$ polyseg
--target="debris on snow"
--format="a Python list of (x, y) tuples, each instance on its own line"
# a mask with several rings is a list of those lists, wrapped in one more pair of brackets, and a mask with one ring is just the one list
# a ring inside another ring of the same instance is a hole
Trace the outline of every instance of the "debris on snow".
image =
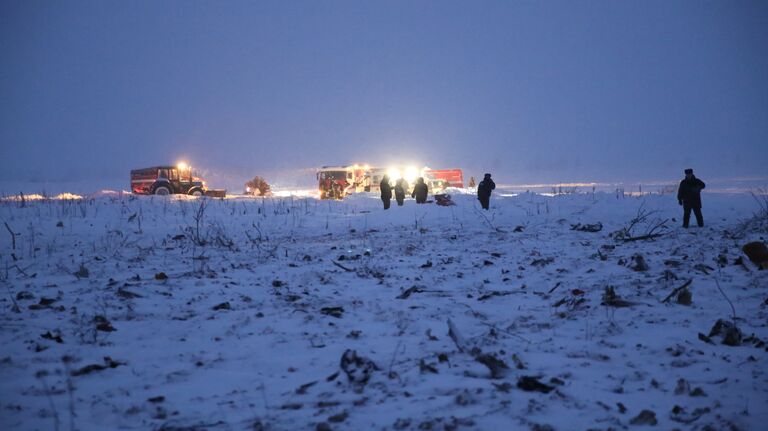
[(546, 258), (534, 259), (531, 263), (532, 266), (542, 267), (550, 264), (554, 262), (556, 260), (552, 257), (550, 257)]
[(517, 387), (525, 391), (532, 392), (550, 393), (555, 387), (539, 382), (539, 378), (532, 376), (521, 376), (517, 382)]
[(649, 267), (644, 257), (641, 254), (637, 253), (631, 256), (631, 262), (629, 268), (635, 271), (640, 272), (648, 271)]
[(638, 304), (633, 302), (624, 300), (617, 295), (613, 286), (607, 286), (604, 291), (601, 305), (619, 308), (624, 307), (630, 307)]
[[(686, 305), (690, 305), (692, 296), (690, 292), (689, 287), (692, 283), (694, 279), (690, 279), (681, 286), (674, 289), (661, 303), (665, 303), (669, 301), (673, 297), (677, 296), (677, 302)], [(684, 294), (685, 291), (689, 292), (686, 294)], [(683, 296), (682, 301), (681, 296)]]
[(654, 426), (658, 424), (658, 421), (654, 412), (646, 409), (647, 410), (642, 410), (639, 414), (630, 420), (630, 424), (635, 425), (647, 425)]
[(320, 309), (320, 313), (326, 315), (337, 318), (341, 318), (344, 312), (344, 308), (340, 306), (336, 306), (332, 307), (324, 307)]
[(99, 371), (108, 369), (112, 369), (122, 365), (126, 365), (126, 362), (114, 361), (111, 357), (106, 356), (108, 357), (104, 357), (104, 364), (91, 364), (83, 367), (76, 370), (71, 371), (71, 375), (75, 377), (84, 375)]
[(84, 264), (80, 264), (79, 269), (75, 272), (72, 274), (79, 279), (84, 278), (88, 278), (89, 276), (89, 271), (87, 267), (86, 268)]
[(340, 361), (340, 367), (347, 376), (349, 382), (357, 386), (364, 386), (372, 376), (373, 372), (379, 369), (373, 361), (364, 357), (358, 356), (356, 351), (348, 349), (343, 354)]
[(218, 304), (211, 308), (215, 311), (226, 310), (231, 310), (231, 306), (229, 302), (223, 302), (219, 304)]
[(765, 243), (756, 241), (745, 244), (742, 248), (743, 251), (751, 261), (761, 269), (768, 269), (768, 248)]
[[(732, 227), (748, 199), (711, 193), (707, 197), (707, 229), (658, 229), (651, 241), (626, 241), (602, 234), (620, 229), (635, 213), (639, 201), (656, 214), (633, 228), (634, 238), (646, 234), (649, 222), (675, 217), (680, 209), (667, 193), (617, 201), (609, 196), (496, 196), (487, 222), (473, 211), (474, 196), (454, 193), (455, 207), (405, 205), (384, 212), (377, 197), (362, 193), (337, 203), (293, 197), (209, 199), (197, 242), (192, 227), (199, 199), (125, 196), (84, 200), (80, 203), (28, 202), (26, 208), (0, 204), (4, 217), (19, 233), (0, 236), (0, 304), (7, 311), (1, 324), (0, 381), (15, 397), (4, 406), (0, 425), (53, 430), (55, 410), (66, 421), (71, 396), (77, 429), (143, 428), (364, 429), (496, 429), (501, 423), (529, 429), (643, 428), (629, 423), (644, 407), (655, 412), (656, 428), (759, 428), (767, 418), (749, 401), (766, 397), (760, 381), (768, 333), (762, 324), (768, 309), (762, 274), (741, 250), (744, 243), (765, 241), (765, 233), (746, 230), (738, 244), (720, 233)], [(739, 338), (723, 323), (718, 331), (707, 331), (727, 307), (715, 284), (740, 308), (724, 321), (738, 325), (741, 349), (721, 345)], [(601, 220), (600, 233), (569, 229), (568, 220)], [(642, 255), (650, 269), (637, 272), (628, 269), (634, 254)], [(696, 307), (659, 306), (688, 303), (695, 283)], [(71, 276), (81, 263), (89, 271), (86, 279)], [(675, 394), (677, 379), (685, 379), (680, 395)], [(101, 362), (108, 355), (121, 361)], [(168, 280), (155, 279), (162, 270)], [(32, 224), (35, 233), (20, 227)]]
[(576, 224), (572, 224), (570, 229), (575, 231), (590, 232), (594, 233), (599, 232), (603, 229), (603, 224), (599, 222), (595, 224), (582, 224), (578, 223)]
[(721, 337), (722, 343), (729, 346), (737, 346), (741, 345), (743, 336), (736, 324), (731, 321), (722, 319), (718, 319), (708, 334), (708, 338), (717, 337)]

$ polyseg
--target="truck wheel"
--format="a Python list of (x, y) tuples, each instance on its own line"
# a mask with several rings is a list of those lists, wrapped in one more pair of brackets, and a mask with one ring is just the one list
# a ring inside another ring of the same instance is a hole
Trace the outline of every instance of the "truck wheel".
[(198, 197), (203, 195), (203, 193), (201, 190), (197, 189), (196, 189), (188, 193), (192, 196), (194, 196)]
[(156, 195), (166, 196), (171, 194), (171, 192), (169, 188), (165, 186), (157, 186), (159, 187), (155, 188), (154, 193)]

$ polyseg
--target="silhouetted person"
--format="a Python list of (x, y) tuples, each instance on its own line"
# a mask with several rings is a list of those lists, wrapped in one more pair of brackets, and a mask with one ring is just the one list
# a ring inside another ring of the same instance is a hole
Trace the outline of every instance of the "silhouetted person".
[(380, 184), (381, 198), (383, 202), (384, 208), (386, 210), (390, 208), (391, 201), (392, 195), (392, 188), (390, 184), (388, 175), (384, 175)]
[(477, 195), (483, 209), (489, 210), (489, 206), (490, 198), (492, 191), (496, 188), (495, 184), (491, 178), (491, 174), (486, 173), (483, 180), (479, 184), (477, 188)]
[(678, 198), (679, 204), (683, 206), (684, 210), (683, 221), (683, 227), (688, 229), (691, 214), (691, 210), (693, 210), (699, 227), (703, 227), (704, 225), (701, 209), (701, 190), (705, 188), (705, 183), (693, 175), (693, 169), (685, 169), (685, 178), (680, 183), (678, 191)]
[(403, 206), (406, 191), (408, 187), (408, 184), (406, 180), (400, 177), (396, 182), (394, 189), (396, 201), (398, 206)]
[(428, 187), (423, 178), (424, 177), (419, 177), (417, 180), (412, 192), (412, 197), (414, 197), (417, 204), (422, 204), (426, 203), (428, 192)]

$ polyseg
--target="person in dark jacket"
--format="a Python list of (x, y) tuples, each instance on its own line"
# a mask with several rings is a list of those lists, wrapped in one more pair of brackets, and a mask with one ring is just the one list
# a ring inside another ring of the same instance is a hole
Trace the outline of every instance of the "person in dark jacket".
[(383, 202), (384, 208), (386, 210), (390, 208), (390, 206), (392, 195), (392, 189), (388, 175), (384, 175), (380, 184), (381, 198)]
[(694, 176), (692, 169), (685, 169), (685, 178), (680, 183), (677, 197), (680, 205), (684, 207), (683, 224), (683, 228), (688, 228), (690, 219), (691, 211), (693, 210), (699, 227), (703, 227), (704, 225), (701, 209), (701, 190), (705, 188), (705, 183)]
[(339, 200), (343, 198), (342, 190), (341, 185), (337, 182), (334, 181), (332, 185), (332, 190), (333, 198)]
[(397, 180), (394, 188), (396, 201), (398, 206), (403, 206), (406, 191), (408, 188), (408, 183), (403, 177)]
[(494, 182), (491, 178), (491, 174), (486, 173), (483, 180), (479, 184), (477, 188), (477, 195), (483, 209), (489, 210), (489, 204), (490, 198), (492, 191), (496, 187)]
[(412, 192), (412, 196), (416, 199), (416, 204), (422, 204), (426, 203), (428, 192), (428, 187), (423, 178), (424, 177), (419, 177), (417, 180)]

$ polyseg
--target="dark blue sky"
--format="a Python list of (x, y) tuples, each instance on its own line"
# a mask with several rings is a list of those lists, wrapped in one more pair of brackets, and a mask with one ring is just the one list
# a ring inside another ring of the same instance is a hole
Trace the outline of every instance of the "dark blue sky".
[(125, 178), (129, 169), (184, 159), (214, 172), (247, 176), (263, 172), (275, 175), (299, 175), (298, 169), (360, 161), (375, 163), (412, 162), (437, 167), (464, 167), (470, 174), (489, 170), (501, 182), (624, 181), (679, 178), (684, 167), (694, 167), (704, 178), (768, 175), (768, 3), (764, 1), (567, 1), (449, 2), (439, 1), (212, 2), (182, 1), (6, 1), (0, 2), (0, 180), (54, 179), (101, 180)]

